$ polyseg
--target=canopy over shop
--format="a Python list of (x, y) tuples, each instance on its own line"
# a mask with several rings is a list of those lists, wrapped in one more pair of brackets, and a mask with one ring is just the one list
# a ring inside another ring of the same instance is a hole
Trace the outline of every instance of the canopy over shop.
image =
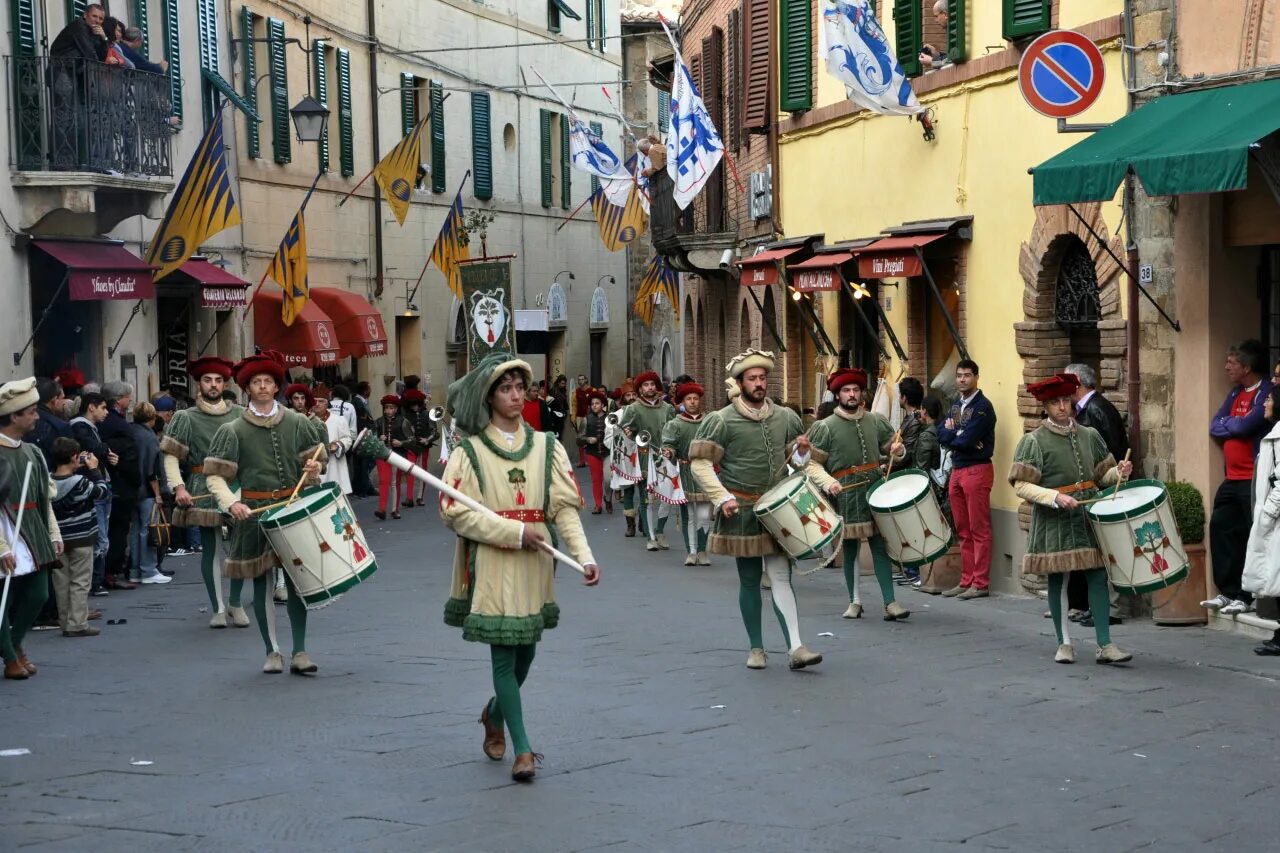
[(254, 300), (255, 340), (258, 348), (280, 351), (289, 366), (315, 368), (337, 368), (341, 359), (383, 355), (388, 353), (387, 338), (380, 313), (363, 296), (335, 288), (311, 287), (309, 299), (292, 326), (285, 326), (281, 318), (282, 291), (263, 289)]

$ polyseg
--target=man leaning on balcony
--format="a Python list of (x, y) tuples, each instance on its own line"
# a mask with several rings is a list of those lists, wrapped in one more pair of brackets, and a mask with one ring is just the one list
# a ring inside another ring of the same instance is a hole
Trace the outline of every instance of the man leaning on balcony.
[(101, 62), (105, 61), (109, 47), (109, 42), (102, 26), (106, 15), (104, 7), (100, 4), (95, 3), (87, 6), (82, 17), (74, 19), (58, 34), (50, 48), (50, 55), (54, 57), (78, 59)]

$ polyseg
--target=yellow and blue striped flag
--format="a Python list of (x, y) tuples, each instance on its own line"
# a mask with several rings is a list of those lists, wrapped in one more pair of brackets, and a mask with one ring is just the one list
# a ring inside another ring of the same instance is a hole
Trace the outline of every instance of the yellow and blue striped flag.
[(421, 135), (430, 118), (430, 114), (416, 125), (377, 165), (373, 171), (375, 179), (385, 194), (389, 205), (399, 224), (403, 225), (409, 209), (413, 190), (421, 162)]
[(156, 268), (155, 278), (159, 280), (181, 267), (211, 235), (241, 223), (240, 211), (232, 194), (224, 144), (222, 116), (220, 112), (212, 122), (181, 179), (165, 216), (150, 242), (146, 262)]
[(302, 311), (309, 298), (309, 289), (304, 210), (305, 203), (295, 216), (272, 261), (268, 275), (283, 288), (282, 309), (282, 320), (285, 326), (291, 326)]
[(594, 190), (591, 199), (592, 207), (605, 248), (611, 252), (619, 251), (644, 234), (647, 228), (647, 219), (641, 204), (639, 191), (633, 184), (625, 205), (620, 207), (611, 203), (602, 189)]
[(679, 321), (680, 312), (679, 281), (678, 274), (666, 262), (663, 256), (655, 255), (646, 268), (640, 283), (636, 300), (633, 305), (633, 310), (646, 327), (651, 327), (653, 318), (653, 310), (659, 300), (659, 296), (664, 296), (671, 304), (675, 321)]
[(460, 270), (457, 263), (469, 259), (469, 250), (465, 239), (461, 190), (459, 190), (433, 246), (429, 260), (434, 263), (444, 276), (450, 289), (459, 300), (463, 298)]

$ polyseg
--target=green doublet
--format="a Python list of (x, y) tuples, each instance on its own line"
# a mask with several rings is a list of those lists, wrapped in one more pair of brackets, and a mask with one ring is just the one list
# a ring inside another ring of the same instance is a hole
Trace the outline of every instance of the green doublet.
[[(623, 409), (620, 416), (619, 427), (625, 428), (630, 427), (633, 431), (633, 439), (641, 430), (649, 432), (651, 442), (650, 447), (657, 447), (661, 443), (664, 426), (675, 414), (674, 406), (661, 400), (657, 405), (649, 405), (638, 399)], [(648, 448), (641, 448), (639, 454), (641, 462), (641, 473), (647, 477), (648, 466), (647, 459)]]
[[(1046, 421), (1040, 427), (1024, 436), (1017, 445), (1009, 477), (1011, 484), (1022, 481), (1050, 489), (1059, 489), (1088, 482), (1098, 483), (1116, 463), (1098, 432), (1092, 428), (1073, 423), (1069, 428), (1058, 428)], [(1021, 570), (1023, 574), (1044, 575), (1103, 567), (1105, 562), (1083, 507), (1072, 510), (1033, 504), (1027, 547)], [(1070, 496), (1081, 501), (1094, 497), (1099, 490), (1096, 486), (1070, 492)]]
[[(223, 403), (224, 411), (215, 412), (202, 400), (196, 400), (196, 407), (177, 411), (167, 426), (160, 442), (161, 451), (174, 457), (190, 466), (184, 485), (192, 497), (209, 494), (202, 465), (214, 437), (220, 427), (237, 419), (243, 411), (243, 407), (233, 403)], [(220, 513), (210, 498), (205, 498), (188, 508), (178, 507), (174, 510), (172, 524), (181, 527), (218, 527), (222, 522)]]
[[(24, 443), (16, 447), (0, 443), (0, 499), (3, 503), (3, 511), (12, 523), (16, 521), (24, 477), (28, 464), (32, 467), (26, 497), (27, 508), (23, 511), (21, 528), (18, 532), (25, 544), (30, 548), (37, 570), (59, 565), (60, 561), (53, 548), (52, 533), (49, 528), (50, 508), (50, 475), (42, 452), (35, 444)], [(10, 547), (16, 549), (16, 543), (10, 543)]]
[(661, 444), (664, 449), (671, 449), (679, 463), (681, 484), (688, 501), (706, 501), (708, 497), (692, 473), (689, 462), (689, 449), (703, 418), (693, 419), (684, 414), (677, 414), (664, 425), (661, 436)]
[(877, 413), (865, 411), (851, 417), (839, 410), (816, 423), (809, 430), (812, 459), (840, 483), (844, 491), (833, 501), (840, 510), (845, 521), (843, 539), (868, 539), (878, 534), (868, 504), (868, 490), (883, 478), (881, 467), (894, 436), (894, 429), (887, 419)]
[[(229, 482), (238, 479), (242, 492), (276, 492), (279, 497), (260, 499), (241, 498), (242, 502), (254, 510), (287, 499), (302, 475), (303, 466), (320, 445), (319, 462), (326, 460), (327, 430), (323, 423), (280, 406), (274, 414), (264, 418), (245, 408), (238, 417), (220, 427), (214, 435), (204, 462), (205, 475), (218, 475)], [(233, 522), (224, 573), (228, 578), (255, 578), (282, 564), (262, 530), (258, 515), (242, 522)]]
[(754, 507), (760, 496), (787, 476), (787, 460), (794, 441), (803, 431), (800, 417), (792, 410), (767, 402), (761, 418), (752, 417), (743, 411), (746, 407), (739, 398), (727, 406), (704, 417), (690, 446), (690, 459), (705, 459), (719, 466), (718, 476), (721, 483), (737, 500), (739, 511), (729, 519), (719, 512), (714, 512), (713, 530), (709, 544), (711, 552), (737, 557), (755, 557), (780, 553), (776, 542), (757, 520)]

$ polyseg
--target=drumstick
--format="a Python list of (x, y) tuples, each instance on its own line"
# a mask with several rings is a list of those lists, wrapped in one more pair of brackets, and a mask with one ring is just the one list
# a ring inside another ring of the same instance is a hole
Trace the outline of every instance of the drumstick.
[[(891, 474), (893, 466), (895, 460), (891, 452), (890, 454), (888, 465), (886, 472), (886, 478)], [(891, 446), (894, 444), (899, 443), (901, 439), (901, 431), (899, 428), (895, 433)], [(904, 453), (904, 459), (905, 457), (905, 451)]]
[[(1101, 497), (1097, 497), (1076, 502), (1080, 505), (1085, 505), (1106, 500), (1113, 500), (1117, 498), (1121, 489), (1127, 481), (1128, 477), (1121, 477), (1116, 488), (1111, 494)], [(1130, 460), (1131, 448), (1125, 452), (1126, 454), (1123, 461), (1127, 462)]]
[[(291, 503), (296, 499), (297, 495), (306, 479), (307, 475), (305, 471), (299, 479), (286, 503)], [(324, 443), (320, 443), (307, 462), (316, 462), (321, 452), (323, 452), (326, 446)]]

